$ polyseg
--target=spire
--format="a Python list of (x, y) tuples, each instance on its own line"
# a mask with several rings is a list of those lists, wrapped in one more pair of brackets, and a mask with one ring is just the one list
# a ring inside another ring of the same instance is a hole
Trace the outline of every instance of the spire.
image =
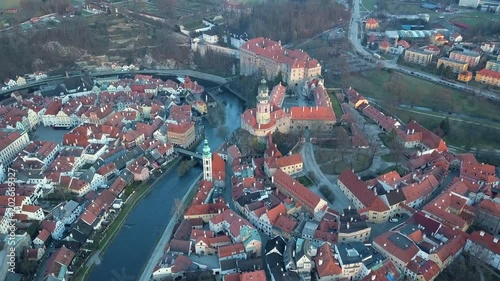
[(207, 139), (204, 140), (203, 155), (206, 156), (210, 156), (211, 154), (211, 150)]

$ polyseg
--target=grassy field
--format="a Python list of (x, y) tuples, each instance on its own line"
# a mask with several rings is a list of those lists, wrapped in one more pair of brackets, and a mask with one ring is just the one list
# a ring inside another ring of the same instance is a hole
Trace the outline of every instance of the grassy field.
[(362, 3), (365, 8), (369, 11), (373, 11), (375, 9), (374, 6), (376, 5), (377, 1), (378, 0), (363, 0)]
[(313, 181), (307, 176), (302, 176), (295, 179), (298, 181), (303, 185), (307, 187), (310, 187), (314, 185)]
[(343, 112), (341, 108), (340, 104), (334, 92), (332, 91), (328, 91), (329, 97), (330, 95), (330, 101), (331, 99), (333, 109), (336, 116), (337, 120), (340, 120), (341, 116), (342, 116)]
[(21, 1), (22, 0), (1, 0), (0, 3), (0, 10), (6, 9), (7, 8), (11, 8), (18, 7)]
[[(390, 73), (386, 71), (374, 70), (332, 81), (334, 87), (341, 87), (342, 84), (351, 86), (363, 95), (383, 101), (393, 101), (397, 98), (388, 90), (389, 82), (393, 74), (393, 79), (401, 82), (404, 86), (401, 95), (401, 102), (405, 104), (429, 108), (434, 110), (446, 112), (450, 111), (455, 113), (488, 119), (493, 121), (500, 122), (500, 117), (498, 113), (500, 106), (485, 99), (481, 98), (475, 98), (467, 93), (433, 83), (417, 78), (399, 73)], [(404, 122), (406, 119), (401, 118)]]

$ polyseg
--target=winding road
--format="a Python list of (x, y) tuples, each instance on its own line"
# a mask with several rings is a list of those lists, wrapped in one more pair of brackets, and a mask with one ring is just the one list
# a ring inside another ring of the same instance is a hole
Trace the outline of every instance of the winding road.
[[(439, 77), (434, 75), (398, 65), (395, 62), (386, 60), (379, 60), (376, 62), (382, 64), (383, 67), (394, 70), (439, 84), (451, 87), (457, 89), (470, 92), (485, 98), (496, 101), (500, 101), (500, 95), (495, 93), (460, 83), (457, 83), (453, 81), (447, 81), (443, 80)], [(360, 14), (360, 0), (353, 0), (353, 6), (349, 29), (348, 38), (351, 44), (358, 54), (369, 58), (373, 58), (373, 54), (364, 48), (361, 43), (360, 32), (362, 20)]]

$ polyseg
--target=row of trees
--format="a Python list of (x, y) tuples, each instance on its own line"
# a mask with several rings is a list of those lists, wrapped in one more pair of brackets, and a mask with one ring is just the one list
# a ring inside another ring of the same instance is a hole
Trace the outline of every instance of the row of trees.
[(347, 21), (349, 17), (344, 7), (331, 0), (312, 0), (303, 2), (289, 1), (269, 1), (260, 3), (255, 5), (252, 13), (241, 18), (238, 25), (240, 30), (246, 30), (251, 37), (255, 37), (262, 36), (276, 40), (280, 40), (284, 42), (288, 42), (300, 39), (310, 38), (317, 34), (326, 30), (332, 28), (333, 24), (342, 21)]

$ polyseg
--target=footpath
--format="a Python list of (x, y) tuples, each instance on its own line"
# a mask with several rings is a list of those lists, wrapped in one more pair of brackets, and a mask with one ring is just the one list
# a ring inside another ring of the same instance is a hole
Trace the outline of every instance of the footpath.
[[(153, 251), (150, 258), (147, 263), (140, 277), (139, 281), (147, 281), (152, 280), (153, 271), (156, 266), (160, 261), (164, 254), (164, 249), (167, 243), (171, 238), (173, 230), (179, 218), (182, 214), (176, 212), (172, 217), (157, 245)], [(201, 178), (203, 174), (200, 174), (187, 191), (182, 199), (182, 204), (186, 204), (186, 202), (190, 195), (196, 187), (198, 182)]]

